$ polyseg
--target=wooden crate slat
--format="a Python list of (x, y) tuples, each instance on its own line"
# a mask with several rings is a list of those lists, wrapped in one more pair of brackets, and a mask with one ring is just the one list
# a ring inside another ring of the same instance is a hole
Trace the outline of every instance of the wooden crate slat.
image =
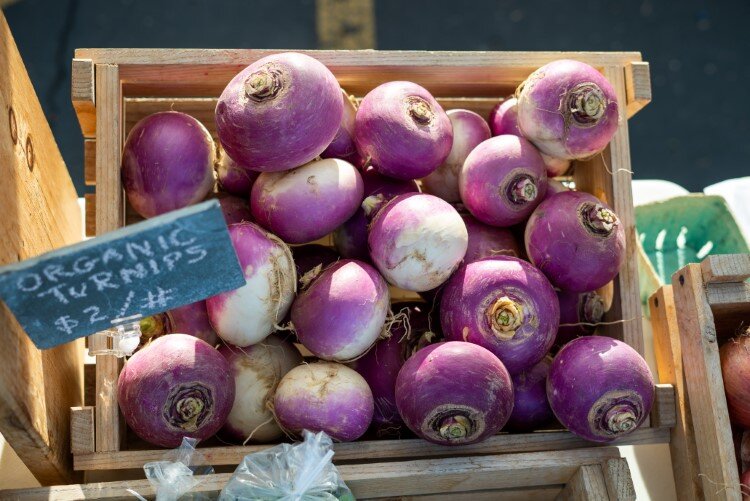
[(87, 407), (75, 407), (71, 408), (71, 419), (70, 423), (71, 431), (71, 450), (72, 454), (91, 453), (95, 451), (95, 434), (94, 407), (89, 406)]
[[(96, 234), (102, 234), (121, 227), (124, 221), (123, 193), (120, 183), (119, 165), (123, 139), (122, 120), (122, 100), (119, 68), (115, 65), (105, 64), (96, 64), (96, 75), (97, 116), (96, 125), (96, 163), (97, 199), (107, 201), (96, 209)], [(96, 406), (96, 451), (115, 451), (120, 449), (121, 437), (124, 428), (120, 418), (116, 392), (116, 385), (122, 360), (110, 355), (101, 355), (97, 357)]]
[(706, 290), (708, 301), (714, 312), (730, 313), (734, 310), (739, 310), (744, 313), (748, 311), (748, 302), (750, 302), (750, 283), (744, 282), (720, 282), (718, 283), (710, 283), (706, 284)]
[(96, 194), (92, 193), (84, 193), (85, 211), (85, 237), (92, 237), (96, 236)]
[[(366, 441), (334, 444), (334, 461), (338, 463), (367, 460), (417, 458), (483, 454), (501, 454), (558, 450), (569, 450), (589, 448), (594, 444), (579, 438), (566, 431), (554, 431), (523, 434), (502, 434), (491, 437), (481, 443), (455, 447), (440, 446), (418, 439)], [(97, 452), (93, 454), (79, 454), (74, 457), (74, 465), (77, 470), (102, 470), (139, 468), (147, 462), (163, 458), (164, 450), (152, 449), (150, 450), (124, 450), (117, 452)], [(253, 446), (226, 446), (201, 448), (205, 463), (216, 466), (237, 464), (245, 455), (271, 447), (273, 445), (255, 445)], [(640, 428), (614, 445), (632, 445), (662, 443), (667, 443), (669, 439), (669, 428)]]
[(94, 186), (96, 183), (96, 139), (84, 139), (84, 181), (87, 186)]
[(677, 421), (671, 431), (670, 450), (677, 495), (679, 500), (692, 501), (703, 499), (702, 484), (699, 474), (699, 466), (690, 405), (683, 371), (682, 354), (672, 287), (671, 285), (664, 285), (650, 297), (649, 302), (653, 332), (655, 356), (657, 363), (659, 381), (673, 385), (675, 390)]
[(655, 389), (656, 393), (654, 403), (651, 414), (651, 425), (658, 428), (671, 428), (675, 426), (677, 420), (675, 406), (675, 397), (674, 386), (671, 384), (656, 384)]
[(635, 489), (629, 467), (626, 459), (621, 458), (615, 459), (607, 459), (602, 465), (603, 472), (609, 498), (613, 500), (630, 501), (636, 500), (636, 496)]
[(650, 69), (648, 62), (635, 61), (625, 66), (625, 76), (627, 103), (627, 116), (631, 117), (651, 101)]
[(95, 68), (92, 59), (81, 59), (75, 58), (72, 60), (71, 75), (71, 98), (84, 138), (96, 137), (96, 118), (95, 95)]
[(703, 288), (701, 265), (691, 264), (674, 273), (672, 280), (681, 343), (683, 364), (691, 408), (701, 410), (692, 414), (698, 453), (703, 492), (706, 499), (733, 499), (739, 501), (741, 497), (739, 490), (732, 486), (739, 486), (739, 475), (734, 460), (734, 449), (722, 379), (716, 330), (714, 326), (714, 317)]
[[(76, 192), (5, 18), (0, 10), (0, 183), (0, 264), (11, 264), (81, 240), (81, 218)], [(69, 452), (70, 436), (69, 407), (82, 404), (82, 353), (80, 341), (43, 351), (37, 349), (5, 304), (0, 301), (0, 331), (4, 340), (0, 355), (0, 432), (38, 481), (44, 485), (76, 481)]]
[(705, 258), (701, 264), (701, 269), (704, 282), (709, 283), (734, 282), (741, 282), (750, 277), (750, 254), (731, 254), (729, 255), (712, 255)]
[(558, 497), (557, 501), (604, 501), (609, 499), (603, 472), (601, 465), (596, 464), (581, 466), (566, 485)]

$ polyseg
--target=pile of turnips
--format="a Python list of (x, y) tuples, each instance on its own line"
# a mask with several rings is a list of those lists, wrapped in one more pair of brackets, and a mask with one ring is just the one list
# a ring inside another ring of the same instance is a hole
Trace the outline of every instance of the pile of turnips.
[[(137, 123), (126, 140), (122, 163), (123, 183), (131, 206), (146, 218), (195, 203), (217, 192), (246, 282), (245, 286), (143, 321), (149, 338), (124, 367), (118, 385), (119, 404), (130, 427), (142, 440), (174, 448), (183, 435), (205, 440), (215, 434), (226, 443), (265, 442), (299, 435), (303, 429), (325, 432), (340, 442), (364, 437), (420, 437), (437, 444), (458, 445), (478, 442), (502, 430), (520, 432), (563, 426), (589, 441), (608, 442), (633, 432), (647, 417), (654, 399), (652, 374), (639, 354), (623, 342), (593, 335), (608, 307), (598, 290), (613, 281), (625, 259), (625, 229), (610, 206), (590, 194), (571, 190), (555, 179), (575, 161), (601, 153), (616, 131), (621, 114), (611, 84), (589, 65), (571, 60), (554, 61), (532, 73), (516, 93), (493, 109), (488, 121), (471, 110), (444, 110), (428, 90), (413, 82), (397, 81), (379, 85), (358, 101), (342, 90), (332, 72), (315, 59), (295, 52), (263, 57), (237, 74), (219, 97), (215, 115), (216, 145), (203, 124), (178, 111), (156, 113)], [(328, 235), (328, 247), (314, 242)]]

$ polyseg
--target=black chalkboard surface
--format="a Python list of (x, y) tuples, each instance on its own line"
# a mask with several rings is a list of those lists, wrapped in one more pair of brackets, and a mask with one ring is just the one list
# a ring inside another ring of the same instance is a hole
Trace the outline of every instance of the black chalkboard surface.
[(200, 300), (244, 285), (245, 281), (230, 239), (225, 221), (217, 201), (211, 200), (138, 223), (74, 245), (50, 252), (32, 259), (0, 268), (0, 295), (37, 347), (46, 349), (111, 327), (114, 321), (139, 314), (147, 316)]

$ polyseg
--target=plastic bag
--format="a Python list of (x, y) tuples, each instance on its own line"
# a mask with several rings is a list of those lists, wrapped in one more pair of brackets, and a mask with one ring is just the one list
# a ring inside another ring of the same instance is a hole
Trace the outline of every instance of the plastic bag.
[[(214, 473), (213, 466), (190, 466), (193, 461), (203, 463), (203, 456), (195, 450), (198, 440), (191, 438), (184, 438), (179, 448), (169, 451), (165, 456), (163, 460), (146, 463), (143, 467), (147, 478), (156, 491), (156, 501), (195, 500), (206, 500), (211, 498), (203, 494), (189, 492), (203, 481), (200, 476)], [(131, 491), (138, 499), (146, 500), (135, 492)]]
[(247, 455), (240, 464), (220, 495), (220, 501), (247, 500), (319, 501), (336, 500), (355, 500), (354, 496), (345, 484), (332, 461), (333, 454), (331, 438), (323, 432), (315, 434), (306, 430), (303, 433), (304, 441), (296, 444), (281, 444), (261, 452)]

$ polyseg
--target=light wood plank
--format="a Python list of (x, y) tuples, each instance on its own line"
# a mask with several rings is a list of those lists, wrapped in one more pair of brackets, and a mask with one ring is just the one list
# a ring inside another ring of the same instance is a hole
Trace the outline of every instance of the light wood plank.
[(96, 139), (84, 139), (84, 181), (87, 186), (94, 186), (96, 183)]
[(76, 112), (83, 136), (87, 138), (95, 137), (96, 133), (95, 83), (95, 69), (92, 59), (81, 59), (75, 58), (72, 60), (71, 75), (71, 99)]
[[(81, 219), (75, 190), (4, 16), (0, 11), (0, 214), (0, 266), (33, 257), (58, 247), (74, 243), (81, 238)], [(69, 408), (82, 403), (82, 373), (81, 342), (74, 342), (41, 352), (33, 344), (4, 303), (0, 302), (0, 330), (3, 340), (0, 356), (0, 432), (41, 484), (66, 483), (76, 480), (69, 451), (70, 437)]]
[(699, 465), (690, 405), (683, 371), (682, 354), (672, 286), (666, 285), (658, 289), (649, 299), (654, 342), (654, 348), (658, 371), (659, 381), (673, 385), (675, 393), (677, 420), (671, 431), (670, 452), (678, 499), (688, 501), (703, 500), (702, 484), (699, 474)]
[[(440, 446), (418, 439), (366, 441), (334, 444), (335, 455), (334, 460), (338, 463), (367, 460), (419, 458), (457, 456), (464, 456), (478, 454), (502, 454), (557, 450), (569, 450), (590, 448), (593, 444), (577, 437), (566, 431), (555, 431), (524, 434), (502, 434), (494, 436), (480, 443), (458, 447)], [(99, 452), (92, 454), (76, 455), (74, 459), (75, 470), (102, 470), (140, 468), (144, 463), (161, 459), (165, 451), (159, 449), (153, 450), (125, 450), (118, 452)], [(239, 463), (245, 455), (267, 449), (274, 444), (268, 445), (207, 447), (200, 448), (206, 464), (217, 465), (231, 465)], [(633, 445), (659, 443), (667, 443), (669, 438), (669, 428), (641, 428), (620, 440), (614, 445)]]
[(706, 257), (701, 263), (701, 268), (703, 279), (705, 283), (741, 282), (750, 277), (750, 254), (729, 254), (725, 255), (711, 255)]
[(557, 498), (558, 501), (607, 501), (611, 498), (609, 498), (601, 465), (597, 464), (593, 465), (585, 465), (580, 467), (570, 480)]
[(71, 429), (71, 450), (72, 454), (89, 453), (94, 452), (95, 448), (94, 417), (94, 407), (74, 407), (70, 409), (71, 415), (71, 419), (70, 423)]
[(625, 79), (627, 95), (627, 114), (629, 119), (650, 102), (652, 97), (650, 79), (650, 70), (648, 62), (635, 61), (625, 66)]
[(563, 486), (547, 486), (543, 487), (536, 487), (517, 489), (502, 489), (483, 491), (473, 491), (466, 493), (459, 493), (455, 492), (443, 494), (434, 494), (414, 496), (401, 496), (386, 498), (376, 498), (382, 501), (551, 501), (555, 499), (562, 490)]
[(620, 67), (606, 67), (603, 72), (616, 91), (618, 99), (620, 118), (620, 125), (610, 144), (603, 153), (586, 162), (576, 162), (574, 179), (578, 189), (591, 193), (612, 207), (619, 219), (625, 234), (626, 242), (626, 257), (623, 265), (614, 281), (614, 299), (612, 306), (604, 316), (604, 322), (620, 322), (615, 324), (600, 327), (601, 333), (624, 341), (642, 354), (644, 353), (641, 317), (641, 310), (637, 263), (637, 249), (634, 212), (632, 198), (632, 181), (629, 148), (628, 124), (626, 119), (624, 70)]
[(675, 426), (676, 422), (676, 409), (674, 388), (672, 384), (655, 384), (655, 398), (651, 413), (651, 426), (658, 428), (671, 428)]
[[(375, 463), (340, 465), (338, 469), (346, 483), (358, 499), (454, 493), (546, 486), (558, 486), (565, 483), (584, 465), (599, 465), (607, 460), (621, 457), (616, 447), (599, 447), (572, 451), (554, 451), (550, 452), (417, 460), (404, 462)], [(154, 496), (153, 488), (147, 480), (127, 481), (65, 486), (42, 489), (32, 489), (13, 491), (0, 491), (2, 499), (35, 499), (44, 498), (62, 500), (90, 498), (109, 499), (127, 496), (127, 489), (132, 489), (144, 496)], [(196, 487), (195, 492), (214, 493), (221, 489), (231, 477), (231, 474), (208, 475), (205, 482)]]
[(672, 281), (682, 352), (683, 365), (692, 414), (699, 461), (703, 492), (706, 499), (730, 499), (739, 501), (741, 497), (739, 489), (739, 474), (734, 459), (734, 449), (722, 379), (714, 317), (704, 291), (700, 264), (691, 264), (674, 273)]
[(318, 40), (318, 46), (324, 49), (370, 49), (375, 48), (375, 16), (373, 0), (316, 0), (316, 28)]
[[(97, 63), (96, 72), (97, 119), (96, 124), (96, 163), (97, 199), (107, 201), (96, 209), (96, 233), (101, 234), (114, 230), (122, 226), (124, 221), (123, 193), (120, 178), (120, 161), (123, 139), (122, 120), (122, 98), (119, 68), (115, 65)], [(123, 427), (116, 396), (116, 384), (122, 362), (113, 355), (97, 356), (96, 409), (96, 451), (119, 451)]]
[(730, 313), (734, 310), (747, 311), (750, 300), (750, 283), (744, 282), (720, 282), (718, 283), (706, 283), (706, 289), (708, 301), (715, 313), (720, 312), (725, 312)]
[(602, 468), (609, 499), (620, 501), (632, 501), (636, 500), (636, 494), (629, 467), (626, 459), (621, 458), (609, 459), (602, 464)]

